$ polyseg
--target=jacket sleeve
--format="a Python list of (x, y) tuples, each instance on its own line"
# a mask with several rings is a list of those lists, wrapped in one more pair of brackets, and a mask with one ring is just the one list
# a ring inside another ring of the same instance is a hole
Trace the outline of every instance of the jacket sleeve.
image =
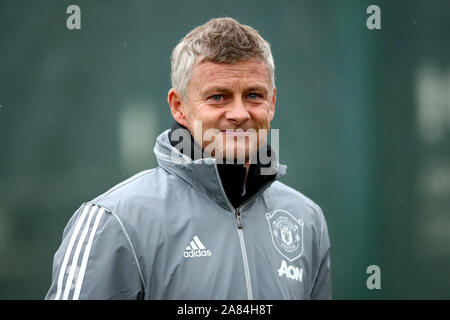
[(330, 243), (327, 225), (325, 219), (321, 210), (320, 211), (322, 223), (319, 250), (320, 263), (317, 271), (316, 276), (311, 293), (310, 298), (316, 300), (332, 299), (331, 277), (330, 270)]
[(141, 298), (144, 292), (143, 288), (144, 282), (139, 264), (131, 242), (121, 221), (113, 214), (99, 206), (91, 204), (83, 204), (74, 214), (65, 228), (61, 245), (55, 254), (53, 264), (52, 283), (45, 299), (64, 300), (93, 299), (134, 299)]

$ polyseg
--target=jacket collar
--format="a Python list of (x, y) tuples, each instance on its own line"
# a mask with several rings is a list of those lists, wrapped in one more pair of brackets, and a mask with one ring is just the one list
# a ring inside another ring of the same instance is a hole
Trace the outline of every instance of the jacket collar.
[[(203, 156), (194, 158), (195, 160), (181, 152), (170, 143), (169, 138), (170, 128), (159, 135), (156, 141), (154, 151), (159, 165), (166, 170), (182, 179), (198, 191), (204, 194), (226, 210), (234, 210), (225, 192), (220, 178), (217, 161), (211, 157)], [(253, 199), (264, 191), (270, 184), (284, 176), (286, 172), (286, 166), (281, 164), (276, 159), (270, 164), (275, 173), (274, 179), (262, 185), (252, 198)], [(195, 143), (195, 147), (200, 148)]]

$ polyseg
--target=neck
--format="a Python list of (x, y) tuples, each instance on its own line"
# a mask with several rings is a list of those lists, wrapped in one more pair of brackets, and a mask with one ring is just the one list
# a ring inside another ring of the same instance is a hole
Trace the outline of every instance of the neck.
[[(219, 173), (220, 179), (224, 188), (226, 195), (234, 207), (238, 206), (257, 192), (262, 185), (275, 179), (276, 173), (268, 175), (261, 175), (260, 172), (261, 168), (270, 166), (270, 164), (266, 165), (262, 165), (257, 157), (256, 163), (251, 165), (250, 160), (243, 165), (233, 164), (218, 164), (217, 166)], [(176, 141), (172, 140), (171, 133), (174, 129), (181, 128), (185, 129), (191, 142), (191, 154), (185, 154), (195, 160), (196, 154), (193, 149), (197, 149), (199, 156), (203, 157), (203, 151), (200, 146), (196, 144), (188, 129), (175, 122), (169, 135), (170, 142), (172, 146), (177, 147), (180, 141)], [(269, 156), (273, 156), (273, 155), (269, 146), (268, 147)]]

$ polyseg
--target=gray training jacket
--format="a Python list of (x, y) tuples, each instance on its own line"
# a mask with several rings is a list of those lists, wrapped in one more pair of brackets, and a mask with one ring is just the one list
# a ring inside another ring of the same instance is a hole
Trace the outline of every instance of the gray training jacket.
[(319, 206), (302, 194), (277, 180), (285, 174), (286, 166), (276, 163), (276, 179), (265, 185), (251, 198), (236, 209), (230, 204), (222, 187), (215, 160), (210, 158), (194, 161), (182, 154), (169, 143), (168, 130), (158, 136), (154, 150), (159, 166), (140, 173), (122, 182), (98, 197), (81, 205), (69, 221), (64, 231), (61, 245), (54, 256), (52, 282), (45, 299), (331, 299), (330, 262), (330, 245), (326, 222)]

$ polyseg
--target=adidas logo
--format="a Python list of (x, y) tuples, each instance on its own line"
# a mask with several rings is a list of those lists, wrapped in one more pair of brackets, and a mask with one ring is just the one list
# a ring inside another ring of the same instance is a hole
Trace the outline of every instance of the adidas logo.
[(184, 257), (186, 258), (190, 258), (206, 256), (210, 256), (212, 255), (211, 250), (207, 250), (200, 240), (197, 235), (195, 235), (192, 240), (186, 248), (184, 252)]

